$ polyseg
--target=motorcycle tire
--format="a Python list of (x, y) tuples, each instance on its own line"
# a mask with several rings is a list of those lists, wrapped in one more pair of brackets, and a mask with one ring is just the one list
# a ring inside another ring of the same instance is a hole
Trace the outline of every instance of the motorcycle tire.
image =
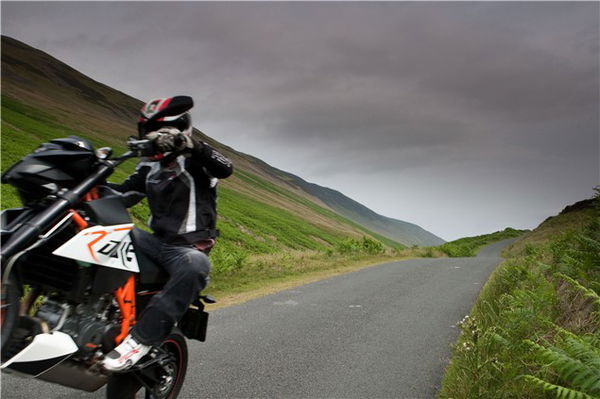
[(10, 349), (10, 342), (17, 328), (19, 315), (20, 299), (20, 293), (21, 291), (16, 278), (14, 272), (11, 272), (7, 279), (6, 284), (2, 284), (0, 295), (1, 300), (0, 309), (0, 316), (1, 356), (3, 362), (6, 358)]
[[(156, 365), (149, 367), (155, 367), (159, 375), (159, 380), (154, 383), (145, 382), (153, 389), (150, 390), (144, 387), (140, 380), (144, 378), (139, 371), (127, 373), (114, 373), (108, 380), (106, 390), (106, 395), (107, 399), (131, 399), (139, 397), (143, 397), (146, 399), (176, 399), (182, 387), (186, 375), (188, 359), (188, 353), (186, 341), (182, 333), (178, 331), (173, 331), (160, 346), (171, 355), (171, 360), (162, 366)], [(145, 396), (135, 396), (144, 392), (145, 390)]]

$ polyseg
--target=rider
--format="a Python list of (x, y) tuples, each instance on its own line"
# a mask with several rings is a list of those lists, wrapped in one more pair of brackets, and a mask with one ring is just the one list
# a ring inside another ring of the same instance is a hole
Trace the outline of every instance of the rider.
[(168, 104), (173, 98), (154, 99), (143, 106), (138, 126), (140, 138), (147, 138), (154, 141), (159, 154), (140, 161), (135, 172), (120, 185), (108, 184), (119, 192), (139, 192), (147, 196), (151, 214), (150, 225), (154, 234), (135, 229), (141, 238), (137, 244), (139, 249), (160, 264), (169, 274), (170, 278), (160, 293), (154, 296), (140, 316), (137, 323), (120, 345), (106, 355), (103, 365), (107, 370), (120, 371), (133, 365), (149, 352), (152, 346), (158, 346), (167, 337), (175, 323), (179, 321), (200, 290), (206, 286), (211, 266), (207, 255), (199, 250), (199, 242), (214, 241), (219, 232), (215, 230), (216, 218), (216, 186), (218, 179), (230, 176), (233, 170), (231, 161), (211, 147), (192, 136), (191, 116), (187, 112), (180, 115), (160, 118), (155, 121), (150, 119)]

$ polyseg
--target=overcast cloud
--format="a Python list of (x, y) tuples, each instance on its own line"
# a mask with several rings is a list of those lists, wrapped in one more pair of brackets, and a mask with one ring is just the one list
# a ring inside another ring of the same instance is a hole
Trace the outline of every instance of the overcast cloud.
[(570, 203), (590, 197), (599, 181), (599, 6), (598, 2), (468, 3), (361, 2), (223, 3), (185, 2), (173, 3), (59, 2), (31, 3), (2, 2), (2, 33), (46, 51), (93, 78), (142, 100), (179, 94), (190, 94), (195, 98), (194, 125), (221, 142), (316, 183), (337, 189), (381, 214), (417, 224), (447, 240), (499, 230), (506, 227), (532, 228)]

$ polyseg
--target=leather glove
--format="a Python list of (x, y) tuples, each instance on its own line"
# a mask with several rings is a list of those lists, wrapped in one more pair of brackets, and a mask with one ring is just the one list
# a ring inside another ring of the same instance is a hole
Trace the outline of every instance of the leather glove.
[(158, 151), (162, 153), (182, 151), (186, 149), (190, 149), (194, 147), (191, 137), (174, 128), (165, 127), (160, 129), (157, 131), (146, 134), (147, 139), (153, 140)]

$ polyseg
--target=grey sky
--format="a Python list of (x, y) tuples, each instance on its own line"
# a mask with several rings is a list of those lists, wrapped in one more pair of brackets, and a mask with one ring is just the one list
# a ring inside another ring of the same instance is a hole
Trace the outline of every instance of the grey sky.
[(415, 223), (447, 240), (485, 233), (508, 227), (531, 228), (572, 202), (590, 197), (599, 181), (599, 2), (471, 2), (463, 3), (365, 2), (288, 2), (284, 3), (222, 2), (121, 3), (113, 2), (22, 3), (2, 2), (2, 33), (42, 49), (97, 80), (143, 100), (185, 93), (195, 97), (194, 125), (221, 142), (316, 183), (337, 189), (381, 214)]

